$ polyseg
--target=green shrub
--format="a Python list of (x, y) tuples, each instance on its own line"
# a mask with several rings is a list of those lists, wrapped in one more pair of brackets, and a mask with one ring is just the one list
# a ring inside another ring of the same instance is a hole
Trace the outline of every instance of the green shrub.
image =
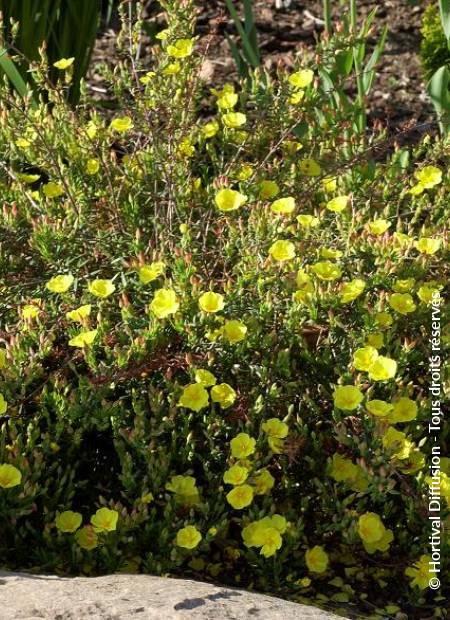
[(421, 31), (422, 37), (420, 51), (423, 73), (428, 81), (436, 71), (443, 66), (447, 66), (450, 70), (450, 52), (442, 26), (438, 5), (437, 1), (427, 6), (423, 14)]
[[(117, 571), (180, 575), (273, 592), (294, 600), (314, 600), (323, 605), (354, 604), (356, 609), (385, 608), (384, 615), (442, 607), (442, 599), (427, 589), (429, 536), (427, 505), (432, 440), (427, 431), (431, 405), (427, 382), (432, 295), (448, 281), (449, 141), (428, 139), (411, 151), (395, 149), (385, 161), (373, 159), (385, 147), (384, 136), (373, 136), (367, 148), (348, 134), (352, 111), (333, 112), (317, 78), (319, 68), (312, 60), (274, 80), (255, 72), (248, 88), (228, 84), (211, 93), (200, 77), (201, 53), (194, 49), (192, 5), (166, 1), (168, 24), (161, 47), (154, 49), (154, 71), (145, 74), (134, 62), (121, 60), (110, 77), (120, 108), (111, 122), (85, 105), (69, 110), (61, 90), (50, 91), (51, 103), (34, 110), (16, 97), (5, 101), (0, 119), (0, 177), (3, 207), (0, 219), (0, 392), (0, 556), (3, 567), (88, 575)], [(442, 459), (442, 519), (448, 523), (449, 459)], [(448, 538), (442, 538), (442, 596), (448, 571)], [(448, 348), (449, 334), (442, 321), (442, 358)], [(440, 434), (443, 456), (448, 445), (448, 423)]]

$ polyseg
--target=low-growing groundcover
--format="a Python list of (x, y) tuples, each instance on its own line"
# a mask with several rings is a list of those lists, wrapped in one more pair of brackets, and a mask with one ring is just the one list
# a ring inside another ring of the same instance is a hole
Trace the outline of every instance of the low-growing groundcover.
[[(442, 357), (449, 345), (445, 286), (448, 278), (449, 140), (428, 138), (413, 150), (394, 148), (382, 158), (376, 136), (370, 139), (348, 133), (349, 119), (333, 112), (318, 79), (317, 59), (303, 59), (295, 70), (274, 79), (256, 72), (251, 84), (208, 90), (198, 75), (203, 51), (195, 49), (189, 6), (169, 14), (152, 73), (142, 73), (125, 59), (112, 76), (119, 107), (112, 121), (104, 119), (83, 102), (75, 111), (66, 106), (62, 92), (71, 72), (70, 58), (61, 63), (61, 83), (45, 105), (26, 103), (5, 94), (0, 122), (2, 212), (0, 218), (0, 424), (0, 554), (2, 567), (90, 575), (118, 571), (189, 576), (271, 592), (292, 599), (356, 609), (373, 616), (445, 617), (449, 545), (448, 530), (442, 531), (442, 589), (428, 589), (430, 459), (428, 369), (432, 298), (441, 297)], [(447, 424), (442, 423), (442, 524), (449, 526), (450, 476)]]

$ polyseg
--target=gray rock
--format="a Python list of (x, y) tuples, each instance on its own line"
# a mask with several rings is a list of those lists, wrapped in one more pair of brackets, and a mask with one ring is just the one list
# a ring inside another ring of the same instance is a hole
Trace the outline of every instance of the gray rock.
[(339, 617), (316, 608), (285, 601), (274, 597), (188, 580), (164, 578), (142, 575), (115, 574), (96, 578), (71, 578), (23, 573), (0, 573), (0, 620), (181, 620), (191, 618), (202, 620), (338, 620)]

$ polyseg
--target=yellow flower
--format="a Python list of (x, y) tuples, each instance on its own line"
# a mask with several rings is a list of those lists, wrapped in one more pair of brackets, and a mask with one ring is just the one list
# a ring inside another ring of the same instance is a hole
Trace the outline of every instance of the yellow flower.
[(202, 311), (208, 313), (215, 313), (221, 311), (224, 307), (224, 297), (220, 294), (209, 291), (202, 294), (199, 299), (199, 306)]
[(330, 472), (331, 477), (338, 482), (348, 481), (356, 477), (357, 473), (357, 466), (349, 459), (337, 453), (333, 455)]
[(418, 413), (418, 407), (416, 402), (406, 397), (402, 397), (393, 403), (393, 409), (391, 414), (389, 417), (389, 421), (393, 423), (404, 422), (410, 421), (416, 418)]
[(21, 484), (22, 476), (21, 471), (12, 465), (8, 464), (2, 464), (0, 467), (0, 487), (7, 489), (12, 488)]
[(176, 62), (170, 63), (162, 70), (163, 75), (167, 75), (169, 76), (178, 74), (181, 70), (181, 66), (179, 61), (174, 61)]
[(373, 333), (368, 335), (367, 339), (366, 346), (372, 346), (377, 349), (381, 348), (384, 344), (384, 337), (382, 333), (380, 332), (375, 332)]
[(36, 174), (17, 173), (17, 178), (24, 183), (28, 184), (32, 184), (39, 180), (42, 176), (38, 174)]
[(318, 226), (320, 222), (319, 218), (316, 217), (309, 214), (301, 214), (296, 217), (298, 223), (304, 228), (312, 228)]
[(428, 189), (434, 187), (442, 182), (442, 171), (438, 168), (434, 166), (426, 166), (413, 174), (418, 181), (420, 185), (424, 188)]
[(340, 300), (342, 304), (350, 303), (362, 294), (364, 290), (366, 285), (363, 279), (355, 279), (351, 281), (343, 284), (340, 290)]
[(164, 262), (158, 261), (150, 264), (147, 264), (140, 267), (138, 272), (139, 276), (139, 280), (141, 284), (147, 284), (157, 279), (160, 275), (164, 274), (166, 267)]
[(426, 283), (418, 289), (417, 294), (420, 300), (424, 303), (428, 305), (432, 303), (434, 297), (436, 300), (441, 289), (441, 287), (430, 283)]
[(64, 293), (73, 285), (74, 278), (70, 273), (65, 275), (61, 275), (55, 276), (49, 280), (46, 284), (46, 288), (52, 292), (59, 293)]
[(314, 74), (312, 70), (308, 69), (304, 69), (296, 72), (290, 75), (288, 79), (289, 83), (296, 88), (305, 88), (311, 84), (314, 78)]
[(379, 516), (375, 513), (371, 512), (367, 512), (359, 517), (358, 522), (358, 531), (359, 535), (364, 542), (371, 544), (381, 540), (385, 534), (386, 530)]
[(224, 473), (223, 478), (224, 482), (231, 485), (236, 486), (243, 484), (246, 480), (248, 476), (248, 470), (247, 468), (237, 464), (232, 466)]
[(161, 319), (177, 312), (180, 304), (177, 299), (175, 291), (171, 289), (158, 289), (155, 293), (154, 297), (150, 305), (150, 310), (155, 314), (157, 318)]
[(190, 384), (184, 387), (183, 392), (178, 403), (178, 405), (192, 410), (197, 412), (209, 405), (209, 396), (202, 384), (196, 383), (194, 384)]
[(353, 364), (356, 370), (368, 371), (370, 367), (373, 363), (378, 357), (378, 352), (374, 347), (368, 346), (363, 348), (357, 349), (353, 355)]
[(290, 104), (295, 105), (296, 105), (302, 102), (306, 93), (302, 90), (297, 90), (290, 96), (288, 100)]
[(385, 328), (390, 327), (393, 323), (393, 318), (388, 312), (384, 311), (380, 312), (375, 315), (375, 322), (380, 326)]
[(219, 123), (215, 120), (214, 120), (207, 123), (202, 127), (201, 131), (204, 137), (207, 139), (214, 137), (218, 132), (220, 127), (219, 128)]
[(148, 504), (152, 502), (154, 498), (153, 494), (150, 492), (148, 492), (141, 496), (140, 500), (139, 501), (143, 504)]
[(258, 542), (262, 543), (260, 554), (267, 558), (273, 556), (276, 552), (282, 545), (282, 539), (280, 533), (274, 528), (266, 528), (259, 534), (259, 538)]
[(2, 415), (7, 411), (8, 407), (8, 405), (4, 398), (3, 394), (0, 393), (0, 415)]
[(304, 271), (305, 270), (301, 269), (297, 271), (296, 280), (296, 284), (299, 289), (304, 289), (309, 287), (307, 285), (311, 283), (311, 276)]
[(94, 341), (97, 335), (98, 329), (86, 331), (80, 333), (76, 336), (69, 340), (69, 346), (81, 348), (91, 345)]
[(92, 515), (90, 521), (94, 528), (96, 532), (107, 531), (112, 531), (116, 530), (119, 514), (116, 510), (112, 510), (105, 507), (102, 507), (96, 511), (95, 515)]
[(412, 578), (411, 587), (417, 587), (422, 590), (428, 588), (430, 579), (435, 576), (435, 573), (431, 572), (432, 557), (428, 555), (422, 555), (417, 562), (413, 564), (413, 566), (405, 569), (405, 575)]
[(296, 581), (295, 583), (300, 586), (304, 588), (306, 588), (310, 586), (311, 584), (311, 579), (307, 577), (305, 577)]
[(295, 302), (307, 304), (311, 302), (313, 295), (315, 291), (313, 283), (310, 280), (301, 285), (301, 288), (293, 293), (293, 299)]
[(234, 438), (230, 442), (231, 453), (234, 458), (243, 459), (253, 454), (255, 451), (256, 440), (250, 436), (246, 433), (241, 432)]
[(429, 238), (424, 237), (420, 239), (416, 244), (416, 248), (422, 253), (428, 255), (432, 255), (436, 253), (439, 249), (441, 245), (441, 239)]
[(261, 547), (260, 553), (265, 557), (270, 557), (275, 554), (282, 544), (281, 534), (285, 531), (287, 525), (285, 519), (280, 515), (274, 515), (271, 517), (265, 517), (258, 521), (252, 522), (242, 530), (242, 536), (244, 543), (247, 547)]
[(384, 219), (377, 219), (373, 221), (368, 223), (367, 225), (371, 233), (375, 235), (381, 235), (385, 233), (387, 229), (391, 226), (391, 223)]
[(6, 367), (7, 360), (6, 356), (6, 352), (5, 349), (1, 348), (0, 349), (0, 369), (2, 369)]
[(289, 241), (285, 240), (278, 240), (273, 243), (269, 249), (269, 253), (274, 260), (281, 261), (285, 261), (293, 259), (295, 256), (295, 247), (293, 243)]
[(333, 393), (334, 405), (339, 409), (346, 410), (350, 411), (356, 409), (363, 400), (363, 395), (361, 391), (357, 387), (350, 385), (346, 385), (344, 386), (337, 386)]
[(98, 129), (94, 121), (90, 121), (87, 125), (86, 129), (86, 133), (90, 140), (92, 140), (96, 137)]
[(64, 193), (64, 189), (60, 184), (53, 182), (49, 182), (44, 185), (43, 184), (43, 189), (44, 195), (48, 198), (56, 198), (60, 196)]
[(235, 390), (231, 386), (226, 383), (223, 383), (218, 385), (214, 385), (211, 389), (211, 398), (212, 402), (220, 403), (219, 404), (222, 410), (230, 407), (235, 401), (237, 396)]
[(385, 401), (376, 399), (374, 399), (366, 402), (366, 408), (369, 412), (371, 414), (377, 417), (387, 417), (393, 411), (393, 406)]
[(202, 539), (202, 535), (196, 527), (191, 525), (189, 525), (177, 531), (176, 542), (176, 546), (188, 549), (193, 549), (198, 546), (198, 545)]
[(196, 481), (194, 477), (177, 475), (172, 477), (170, 482), (166, 484), (165, 488), (169, 491), (175, 494), (176, 499), (185, 506), (189, 507), (198, 504), (200, 500), (199, 492), (196, 486)]
[(241, 510), (248, 506), (252, 503), (254, 494), (253, 489), (250, 485), (246, 484), (241, 485), (236, 487), (227, 493), (226, 498), (228, 502), (233, 508), (237, 510)]
[(367, 542), (363, 540), (363, 545), (365, 549), (369, 554), (373, 554), (377, 551), (386, 552), (389, 548), (390, 544), (394, 538), (392, 530), (386, 529), (384, 533), (380, 540), (372, 543)]
[(402, 247), (405, 247), (412, 243), (412, 239), (409, 235), (399, 232), (394, 232), (393, 237), (394, 242), (398, 245)]
[(54, 67), (60, 70), (65, 70), (69, 68), (74, 63), (75, 57), (72, 57), (68, 58), (62, 58), (59, 60), (53, 63)]
[(321, 180), (321, 184), (326, 193), (330, 193), (336, 190), (337, 186), (337, 179), (335, 178), (328, 177)]
[(384, 381), (392, 378), (395, 376), (397, 369), (397, 362), (393, 359), (382, 356), (378, 356), (373, 362), (368, 369), (369, 374), (369, 378), (375, 381)]
[(308, 549), (305, 554), (305, 560), (309, 571), (317, 573), (322, 573), (326, 571), (328, 567), (329, 561), (328, 555), (325, 551), (322, 546), (317, 546), (317, 545), (311, 549)]
[(238, 320), (229, 320), (224, 323), (223, 329), (223, 336), (230, 344), (234, 344), (241, 341), (245, 339), (247, 332), (247, 328), (244, 323)]
[(192, 144), (189, 138), (190, 137), (185, 137), (180, 143), (177, 150), (178, 155), (189, 158), (193, 156), (195, 153), (195, 148)]
[(275, 483), (275, 479), (274, 478), (267, 469), (264, 469), (255, 476), (253, 481), (255, 494), (262, 495), (268, 493), (273, 487)]
[(261, 428), (269, 437), (281, 439), (285, 438), (288, 434), (289, 428), (287, 424), (277, 418), (271, 418), (262, 424)]
[(163, 41), (167, 40), (168, 36), (169, 36), (170, 32), (168, 28), (167, 28), (158, 32), (155, 36), (156, 39)]
[(408, 293), (393, 293), (389, 298), (389, 304), (393, 309), (401, 314), (406, 314), (414, 312), (416, 308), (416, 306), (411, 295)]
[(305, 159), (300, 162), (299, 167), (300, 171), (307, 176), (314, 177), (319, 176), (321, 172), (321, 168), (319, 164), (315, 160), (311, 159)]
[(88, 289), (91, 294), (97, 297), (101, 298), (105, 298), (112, 294), (116, 289), (115, 285), (113, 284), (112, 280), (104, 279), (97, 279), (88, 283)]
[(38, 316), (39, 312), (39, 308), (35, 306), (30, 304), (31, 305), (26, 305), (22, 307), (21, 313), (23, 318), (26, 319), (30, 319), (35, 318)]
[(157, 74), (153, 71), (149, 71), (143, 76), (139, 78), (139, 80), (142, 84), (146, 85), (150, 83), (156, 75)]
[(341, 277), (342, 273), (341, 268), (334, 263), (327, 261), (322, 261), (316, 263), (311, 266), (311, 269), (319, 279), (326, 281), (333, 281)]
[(224, 123), (227, 127), (232, 129), (242, 127), (246, 122), (246, 115), (242, 113), (238, 112), (229, 112), (224, 114), (222, 118)]
[(15, 141), (16, 146), (17, 146), (20, 148), (27, 148), (31, 146), (31, 141), (25, 138), (20, 138)]
[(76, 531), (81, 526), (82, 522), (82, 516), (80, 513), (71, 511), (65, 511), (57, 515), (55, 522), (56, 523), (56, 527), (60, 532), (67, 533), (72, 533)]
[(215, 376), (209, 371), (204, 369), (198, 369), (195, 374), (195, 381), (200, 384), (204, 387), (210, 387), (216, 384), (217, 381)]
[(228, 188), (224, 188), (217, 193), (215, 197), (215, 202), (219, 210), (227, 212), (238, 209), (247, 202), (247, 197), (239, 192)]
[(405, 434), (391, 426), (390, 426), (383, 435), (382, 442), (383, 446), (395, 456), (402, 460), (408, 458), (413, 446), (411, 442), (407, 439)]
[(269, 180), (263, 180), (259, 185), (259, 197), (263, 200), (267, 200), (276, 197), (279, 193), (280, 190), (278, 185), (275, 181)]
[(112, 120), (110, 124), (110, 128), (119, 133), (125, 133), (133, 128), (134, 126), (133, 122), (131, 118), (127, 116), (119, 117)]
[(218, 98), (217, 103), (218, 107), (222, 110), (230, 110), (234, 108), (238, 101), (238, 95), (233, 91), (228, 91), (230, 92), (225, 92)]
[(410, 450), (410, 451), (406, 459), (404, 459), (399, 463), (397, 465), (402, 472), (406, 474), (414, 474), (422, 470), (425, 466), (425, 455), (418, 449), (414, 448)]
[(277, 214), (288, 214), (292, 213), (295, 209), (296, 205), (294, 197), (287, 197), (278, 199), (272, 203), (271, 208), (272, 211)]
[(93, 176), (97, 174), (99, 172), (100, 168), (100, 163), (98, 159), (92, 158), (86, 162), (86, 166), (85, 170), (88, 175)]
[(174, 43), (167, 46), (167, 54), (172, 57), (180, 59), (190, 56), (193, 52), (195, 40), (191, 38), (192, 39), (177, 39)]
[(326, 203), (326, 208), (330, 211), (334, 212), (339, 213), (345, 210), (349, 203), (350, 197), (346, 195), (342, 195), (333, 198)]
[(321, 248), (320, 253), (321, 257), (328, 259), (336, 260), (343, 256), (343, 252), (342, 251), (330, 248)]
[(98, 538), (95, 532), (93, 527), (88, 525), (78, 530), (75, 534), (75, 538), (77, 542), (80, 547), (86, 550), (92, 550), (98, 546)]
[(81, 322), (90, 315), (92, 307), (89, 303), (66, 313), (66, 318), (75, 322), (83, 323)]
[(415, 283), (415, 279), (413, 278), (408, 278), (406, 279), (399, 279), (394, 282), (392, 286), (392, 289), (396, 292), (403, 293), (411, 291)]

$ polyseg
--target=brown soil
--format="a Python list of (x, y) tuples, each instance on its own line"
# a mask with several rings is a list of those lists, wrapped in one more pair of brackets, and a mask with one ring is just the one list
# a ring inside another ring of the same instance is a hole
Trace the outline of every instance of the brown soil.
[[(375, 43), (381, 28), (387, 23), (389, 29), (386, 48), (379, 64), (377, 76), (369, 96), (369, 119), (372, 123), (376, 120), (388, 128), (391, 135), (409, 126), (417, 126), (416, 135), (435, 127), (433, 110), (425, 92), (425, 86), (421, 73), (418, 51), (420, 44), (420, 22), (425, 3), (420, 2), (416, 7), (410, 0), (384, 0), (378, 3), (371, 0), (357, 0), (361, 19), (378, 4), (378, 11), (369, 45)], [(277, 0), (283, 7), (276, 9), (276, 0), (255, 0), (254, 5), (260, 48), (264, 66), (271, 71), (277, 66), (291, 67), (306, 50), (311, 52), (323, 33), (322, 0), (292, 0), (288, 8), (289, 0)], [(197, 31), (200, 45), (208, 45), (208, 53), (203, 69), (203, 77), (207, 83), (216, 86), (224, 82), (238, 78), (235, 66), (225, 34), (234, 35), (235, 31), (223, 0), (210, 0), (198, 3)], [(97, 69), (99, 61), (114, 65), (116, 57), (115, 46), (116, 32), (112, 28), (98, 38), (88, 82), (90, 93), (95, 99), (108, 100), (111, 96)], [(154, 3), (149, 1), (149, 16), (164, 28), (164, 14), (153, 11)], [(347, 9), (348, 3), (334, 0), (335, 10), (334, 19), (339, 20)], [(143, 57), (149, 57), (143, 46)], [(236, 7), (241, 3), (235, 0)]]

